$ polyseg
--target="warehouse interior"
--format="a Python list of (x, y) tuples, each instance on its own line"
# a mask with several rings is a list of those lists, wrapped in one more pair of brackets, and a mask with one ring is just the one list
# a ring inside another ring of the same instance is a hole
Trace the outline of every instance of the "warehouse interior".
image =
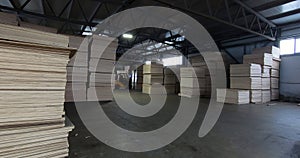
[(78, 158), (101, 157), (141, 158), (154, 157), (180, 158), (219, 157), (296, 158), (300, 157), (300, 31), (300, 0), (292, 0), (152, 0), (1, 0), (0, 5), (0, 72), (4, 74), (0, 79), (0, 141), (0, 157), (63, 157)]

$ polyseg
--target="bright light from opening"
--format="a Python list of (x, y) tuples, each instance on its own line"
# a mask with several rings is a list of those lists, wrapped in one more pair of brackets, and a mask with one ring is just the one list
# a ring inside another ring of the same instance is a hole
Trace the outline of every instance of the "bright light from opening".
[(92, 32), (83, 32), (82, 35), (87, 36), (91, 36), (92, 34)]
[(123, 38), (128, 38), (129, 39), (133, 38), (133, 35), (131, 34), (123, 34)]
[(162, 59), (164, 66), (171, 66), (178, 65), (182, 65), (182, 56), (180, 56), (176, 57), (166, 58)]
[(145, 63), (146, 65), (150, 65), (151, 63), (151, 61), (146, 61)]
[(281, 55), (294, 54), (295, 48), (295, 39), (288, 39), (286, 40), (281, 40), (280, 43)]

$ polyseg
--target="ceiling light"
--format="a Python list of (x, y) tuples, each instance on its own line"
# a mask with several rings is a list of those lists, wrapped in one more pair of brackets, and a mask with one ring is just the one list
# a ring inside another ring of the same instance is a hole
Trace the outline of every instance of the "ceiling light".
[(123, 34), (123, 38), (128, 38), (129, 39), (133, 38), (133, 35), (131, 34)]

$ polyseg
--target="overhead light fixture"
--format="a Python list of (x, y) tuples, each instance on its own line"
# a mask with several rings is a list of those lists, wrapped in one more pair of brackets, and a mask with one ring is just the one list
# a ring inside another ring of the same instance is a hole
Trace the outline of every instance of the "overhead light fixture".
[(133, 35), (131, 34), (123, 34), (123, 38), (128, 38), (129, 39), (133, 38)]
[(166, 44), (174, 44), (174, 42), (169, 41), (165, 41)]

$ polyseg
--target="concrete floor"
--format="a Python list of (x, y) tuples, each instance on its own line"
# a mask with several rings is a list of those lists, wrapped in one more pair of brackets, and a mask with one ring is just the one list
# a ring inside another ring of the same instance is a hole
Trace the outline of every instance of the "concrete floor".
[[(133, 153), (120, 151), (106, 145), (99, 141), (89, 133), (80, 120), (73, 103), (69, 103), (65, 105), (67, 115), (76, 127), (70, 134), (69, 138), (70, 148), (70, 158), (97, 158), (101, 157), (108, 158), (198, 158), (202, 157), (209, 158), (234, 158), (238, 157), (249, 158), (300, 158), (300, 108), (297, 104), (280, 102), (274, 102), (268, 106), (266, 104), (262, 105), (225, 105), (219, 120), (210, 133), (203, 138), (198, 138), (197, 135), (208, 105), (208, 99), (201, 99), (200, 107), (193, 123), (185, 133), (173, 143), (161, 149), (144, 153)], [(118, 125), (129, 130), (138, 131), (147, 131), (159, 128), (171, 120), (177, 110), (180, 98), (175, 95), (169, 95), (165, 106), (160, 112), (153, 116), (148, 118), (139, 118), (133, 117), (125, 113), (113, 102), (103, 103), (102, 106), (109, 118)], [(137, 92), (132, 92), (132, 96), (137, 103), (146, 104), (150, 101), (148, 96)], [(122, 96), (122, 91), (117, 93)], [(80, 106), (86, 106), (82, 102)]]

